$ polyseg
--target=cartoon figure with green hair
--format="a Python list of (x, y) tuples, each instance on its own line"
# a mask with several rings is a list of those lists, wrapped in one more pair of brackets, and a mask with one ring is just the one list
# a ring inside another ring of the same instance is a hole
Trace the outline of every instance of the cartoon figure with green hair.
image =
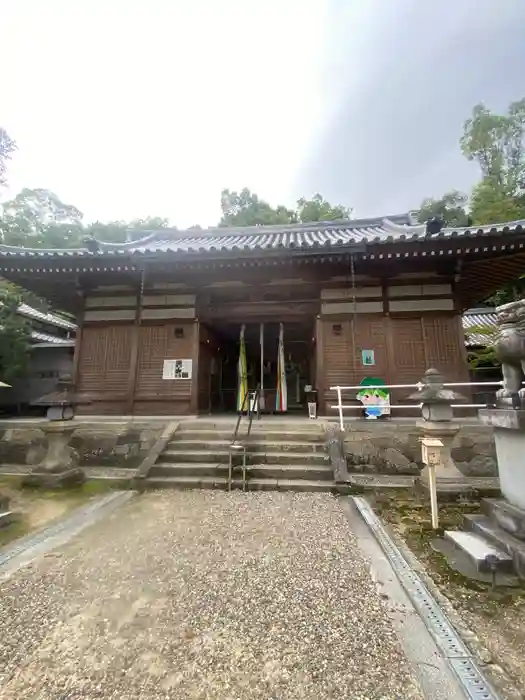
[(390, 397), (388, 389), (378, 388), (385, 384), (384, 380), (373, 377), (367, 377), (361, 381), (362, 389), (357, 393), (356, 398), (365, 406), (365, 418), (371, 420), (375, 420), (384, 415), (390, 415)]

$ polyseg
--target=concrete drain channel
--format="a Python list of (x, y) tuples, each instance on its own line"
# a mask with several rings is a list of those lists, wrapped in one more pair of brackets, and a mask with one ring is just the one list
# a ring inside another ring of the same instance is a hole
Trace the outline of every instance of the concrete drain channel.
[(13, 574), (18, 568), (27, 564), (58, 546), (65, 543), (87, 527), (132, 498), (136, 492), (130, 491), (117, 491), (101, 497), (92, 502), (78, 508), (70, 515), (39, 531), (16, 540), (14, 544), (4, 548), (0, 552), (0, 576)]
[(374, 535), (388, 559), (396, 575), (443, 655), (452, 669), (468, 700), (500, 700), (476, 664), (470, 652), (424, 583), (407, 561), (399, 549), (393, 541), (368, 503), (364, 498), (355, 496), (352, 500), (364, 520)]

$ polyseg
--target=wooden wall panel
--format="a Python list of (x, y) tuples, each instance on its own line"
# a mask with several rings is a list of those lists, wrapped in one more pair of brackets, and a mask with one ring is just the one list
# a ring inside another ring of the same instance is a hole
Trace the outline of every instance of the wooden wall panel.
[[(388, 321), (391, 335), (389, 346), (390, 352), (390, 361), (389, 384), (412, 384), (421, 380), (426, 368), (426, 354), (421, 317), (415, 316), (408, 318), (393, 317)], [(407, 399), (416, 389), (405, 388), (407, 389), (391, 389), (391, 404), (402, 404), (413, 403)], [(417, 416), (419, 412), (408, 409), (406, 413), (401, 409), (392, 412), (394, 416)]]
[[(194, 362), (193, 371), (193, 380), (163, 380), (162, 376), (164, 359), (191, 359), (193, 354), (194, 330), (194, 323), (174, 323), (160, 325), (142, 326), (140, 330), (139, 345), (138, 373), (135, 395), (135, 402), (142, 402), (146, 400), (173, 403), (173, 413), (178, 412), (181, 406), (189, 405), (191, 394), (192, 381), (197, 381), (196, 374), (198, 370)], [(180, 338), (176, 337), (175, 328), (183, 328), (184, 337)], [(175, 412), (175, 405), (179, 406)], [(171, 412), (167, 406), (167, 413)], [(135, 405), (134, 412), (138, 409)]]
[(130, 358), (131, 336), (133, 328), (131, 325), (105, 326), (93, 326), (85, 325), (82, 332), (79, 361), (77, 386), (80, 393), (91, 395), (99, 395), (101, 400), (105, 396), (112, 396), (115, 400), (125, 396), (130, 368)]
[[(357, 385), (366, 377), (372, 376), (380, 378), (388, 383), (389, 379), (389, 371), (387, 349), (386, 327), (385, 320), (383, 316), (374, 315), (369, 317), (362, 317), (358, 316), (355, 320), (355, 371), (353, 377), (352, 385)], [(371, 366), (365, 366), (362, 362), (362, 350), (374, 350), (375, 361), (375, 365)]]
[(329, 403), (335, 403), (335, 392), (330, 392), (330, 386), (344, 386), (352, 384), (354, 372), (352, 353), (352, 327), (350, 319), (333, 321), (322, 320), (323, 348), (323, 367), (325, 396)]
[[(388, 382), (389, 378), (389, 364), (385, 318), (381, 315), (372, 315), (368, 316), (360, 315), (355, 318), (349, 317), (343, 320), (323, 320), (323, 342), (324, 396), (325, 410), (329, 410), (328, 406), (336, 404), (336, 392), (330, 392), (330, 386), (356, 386), (367, 376), (379, 377)], [(362, 350), (374, 350), (375, 360), (375, 366), (364, 366), (362, 362)], [(355, 391), (343, 394), (344, 403), (355, 399)], [(322, 406), (324, 397), (320, 397)]]
[(426, 367), (426, 359), (422, 325), (420, 317), (411, 317), (409, 318), (392, 318), (390, 326), (392, 334), (392, 350), (393, 356), (391, 362), (390, 383), (401, 384), (414, 383), (421, 379)]
[(468, 381), (468, 368), (465, 362), (464, 341), (463, 332), (460, 336), (457, 316), (428, 316), (422, 318), (423, 329), (426, 351), (427, 366), (436, 368), (441, 371), (447, 381)]

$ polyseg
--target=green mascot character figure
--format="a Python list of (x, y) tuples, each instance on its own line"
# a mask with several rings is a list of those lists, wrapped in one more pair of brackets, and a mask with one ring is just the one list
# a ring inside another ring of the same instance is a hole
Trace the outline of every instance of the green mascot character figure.
[(365, 408), (365, 417), (369, 420), (375, 420), (386, 415), (390, 415), (390, 395), (388, 389), (379, 388), (385, 384), (384, 380), (373, 377), (366, 377), (361, 383), (362, 389), (357, 393), (356, 398), (362, 403)]

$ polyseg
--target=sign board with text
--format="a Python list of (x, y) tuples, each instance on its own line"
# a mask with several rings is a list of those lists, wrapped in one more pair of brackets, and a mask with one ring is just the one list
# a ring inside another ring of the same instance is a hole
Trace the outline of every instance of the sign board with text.
[(163, 365), (163, 371), (162, 378), (165, 380), (192, 379), (192, 359), (176, 359), (174, 360), (164, 360)]

